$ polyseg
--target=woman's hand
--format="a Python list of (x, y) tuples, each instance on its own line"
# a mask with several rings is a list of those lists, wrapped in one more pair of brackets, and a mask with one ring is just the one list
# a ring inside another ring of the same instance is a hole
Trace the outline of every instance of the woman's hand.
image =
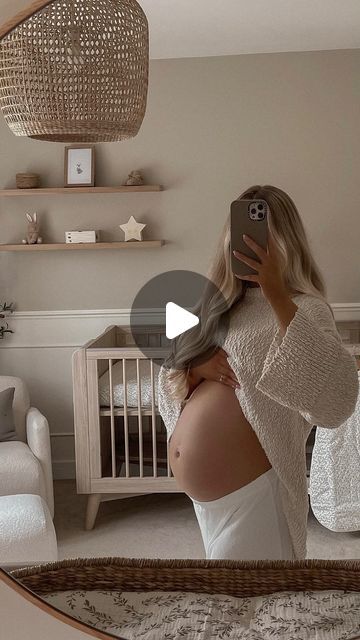
[(190, 368), (189, 375), (189, 379), (190, 387), (194, 388), (203, 380), (210, 380), (219, 382), (235, 389), (240, 387), (239, 383), (234, 372), (230, 366), (228, 361), (226, 352), (220, 347), (213, 356), (200, 365)]
[(236, 275), (240, 279), (248, 280), (256, 282), (260, 285), (263, 294), (270, 304), (278, 320), (281, 336), (285, 335), (286, 331), (298, 308), (291, 298), (290, 293), (285, 283), (282, 272), (280, 255), (269, 229), (268, 236), (268, 246), (266, 251), (261, 247), (251, 238), (244, 235), (243, 238), (246, 243), (258, 256), (260, 261), (252, 259), (240, 252), (236, 251), (233, 252), (235, 256), (258, 272), (257, 274), (251, 274), (244, 276)]
[(241, 276), (235, 274), (237, 278), (256, 282), (260, 285), (263, 293), (270, 303), (288, 296), (289, 292), (286, 287), (282, 273), (280, 255), (269, 229), (268, 234), (268, 244), (267, 251), (260, 246), (250, 237), (243, 235), (243, 240), (254, 252), (258, 256), (259, 261), (255, 260), (236, 250), (233, 251), (235, 257), (253, 268), (258, 273)]

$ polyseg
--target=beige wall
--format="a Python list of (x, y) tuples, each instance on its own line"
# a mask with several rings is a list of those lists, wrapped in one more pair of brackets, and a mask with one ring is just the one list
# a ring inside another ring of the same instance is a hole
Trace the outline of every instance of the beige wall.
[[(157, 60), (151, 62), (148, 108), (141, 130), (135, 140), (97, 145), (97, 184), (120, 184), (132, 168), (142, 168), (149, 182), (164, 183), (164, 193), (38, 197), (0, 200), (0, 242), (19, 242), (26, 228), (24, 212), (37, 210), (42, 221), (42, 232), (46, 241), (63, 241), (65, 230), (84, 227), (104, 229), (104, 239), (122, 239), (123, 235), (118, 226), (132, 214), (147, 223), (147, 237), (165, 239), (168, 243), (162, 248), (139, 252), (115, 251), (100, 253), (89, 252), (0, 255), (1, 281), (7, 297), (15, 300), (19, 310), (127, 308), (138, 290), (148, 278), (164, 270), (184, 267), (205, 272), (231, 201), (248, 186), (255, 183), (275, 184), (288, 191), (297, 204), (309, 234), (314, 253), (326, 277), (330, 301), (354, 301), (359, 299), (359, 271), (358, 262), (360, 227), (357, 192), (360, 173), (359, 141), (360, 137), (360, 50), (269, 54), (189, 59)], [(60, 185), (63, 179), (63, 145), (15, 138), (0, 119), (0, 187), (12, 186), (16, 171), (34, 170), (42, 173), (44, 185)]]
[[(167, 188), (163, 193), (39, 198), (0, 199), (0, 242), (20, 242), (26, 229), (24, 212), (38, 210), (43, 222), (43, 234), (46, 241), (63, 241), (63, 231), (84, 226), (105, 229), (107, 239), (123, 239), (118, 226), (132, 214), (148, 224), (148, 237), (166, 239), (167, 245), (156, 250), (17, 254), (0, 254), (0, 299), (15, 300), (19, 312), (11, 321), (16, 333), (0, 343), (0, 373), (24, 377), (30, 389), (32, 401), (50, 420), (55, 475), (66, 477), (74, 474), (71, 356), (74, 350), (110, 324), (127, 322), (120, 309), (129, 308), (138, 289), (152, 276), (164, 270), (184, 268), (205, 272), (231, 201), (248, 186), (257, 183), (272, 183), (288, 191), (298, 205), (310, 238), (313, 251), (326, 278), (330, 302), (342, 303), (342, 317), (360, 319), (360, 276), (359, 264), (360, 220), (358, 189), (360, 174), (360, 50), (271, 54), (199, 59), (156, 60), (151, 62), (148, 108), (141, 131), (134, 140), (97, 146), (97, 184), (120, 184), (133, 168), (142, 168), (149, 182), (160, 182)], [(45, 185), (63, 184), (63, 145), (14, 138), (0, 117), (0, 187), (12, 186), (16, 171), (40, 171)], [(68, 314), (61, 310), (79, 310)], [(117, 310), (113, 316), (107, 309)]]

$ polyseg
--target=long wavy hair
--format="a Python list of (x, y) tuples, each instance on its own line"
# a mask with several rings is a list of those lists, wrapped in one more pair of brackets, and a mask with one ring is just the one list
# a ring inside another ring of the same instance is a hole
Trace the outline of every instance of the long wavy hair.
[[(249, 281), (240, 280), (233, 275), (231, 267), (230, 242), (230, 214), (224, 225), (215, 256), (211, 263), (207, 275), (210, 285), (194, 311), (201, 321), (197, 327), (180, 335), (172, 342), (172, 354), (165, 364), (170, 369), (167, 377), (170, 395), (177, 400), (183, 401), (188, 394), (189, 388), (187, 377), (189, 369), (218, 348), (218, 339), (224, 329), (231, 310), (237, 305), (238, 318), (241, 324), (240, 304), (246, 295)], [(320, 298), (327, 303), (325, 283), (312, 255), (304, 227), (298, 211), (291, 197), (284, 191), (274, 186), (268, 185), (263, 186), (255, 185), (245, 190), (237, 199), (262, 199), (266, 201), (269, 209), (268, 220), (268, 227), (278, 248), (285, 285), (291, 295), (302, 294), (309, 294)], [(176, 367), (172, 367), (175, 353)]]

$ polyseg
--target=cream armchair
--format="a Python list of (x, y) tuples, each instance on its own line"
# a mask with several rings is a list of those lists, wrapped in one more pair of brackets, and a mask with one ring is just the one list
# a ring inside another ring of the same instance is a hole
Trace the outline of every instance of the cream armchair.
[(10, 387), (15, 387), (13, 405), (14, 419), (17, 435), (20, 441), (0, 442), (0, 496), (20, 494), (33, 494), (41, 496), (45, 500), (52, 518), (54, 514), (54, 499), (49, 426), (47, 420), (35, 407), (30, 406), (29, 394), (25, 384), (21, 378), (8, 376), (0, 376), (0, 391)]

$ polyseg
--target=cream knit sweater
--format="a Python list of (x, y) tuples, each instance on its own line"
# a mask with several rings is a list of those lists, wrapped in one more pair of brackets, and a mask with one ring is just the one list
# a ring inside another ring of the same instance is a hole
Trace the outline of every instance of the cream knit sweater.
[[(298, 308), (287, 329), (285, 336), (281, 337), (278, 321), (269, 303), (263, 295), (260, 287), (249, 287), (243, 300), (232, 313), (228, 334), (223, 347), (241, 386), (235, 391), (244, 414), (258, 436), (259, 440), (280, 480), (282, 504), (292, 538), (296, 559), (303, 559), (306, 555), (306, 531), (308, 507), (308, 498), (306, 474), (306, 441), (313, 425), (330, 428), (339, 426), (354, 412), (359, 389), (357, 370), (355, 359), (342, 343), (330, 310), (326, 303), (312, 295), (298, 294), (292, 298)], [(181, 411), (181, 403), (170, 398), (167, 387), (168, 370), (162, 365), (159, 375), (158, 405), (170, 440)]]

